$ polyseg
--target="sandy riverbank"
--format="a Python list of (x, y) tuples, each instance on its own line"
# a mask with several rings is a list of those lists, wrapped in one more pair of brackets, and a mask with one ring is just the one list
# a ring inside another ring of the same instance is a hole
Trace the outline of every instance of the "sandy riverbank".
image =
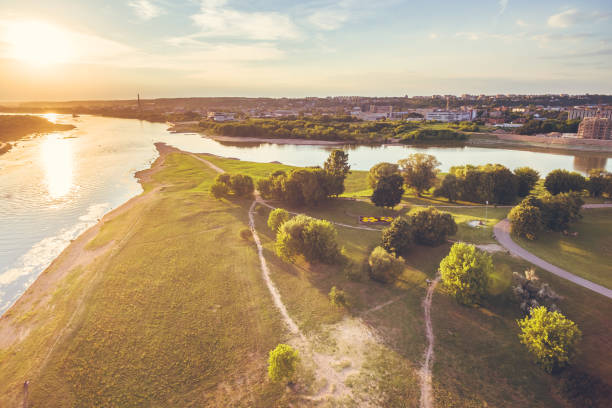
[[(32, 323), (24, 324), (18, 321), (18, 317), (36, 308), (45, 308), (54, 293), (60, 286), (62, 279), (66, 277), (71, 270), (78, 267), (86, 267), (97, 259), (108, 254), (115, 242), (110, 242), (102, 247), (91, 250), (87, 248), (87, 244), (98, 235), (102, 226), (125, 213), (136, 205), (152, 200), (161, 189), (157, 188), (143, 193), (132, 198), (122, 205), (106, 214), (94, 225), (73, 241), (37, 278), (9, 309), (0, 318), (0, 348), (8, 347), (16, 341), (25, 338), (32, 328)], [(149, 169), (137, 172), (135, 176), (141, 184), (148, 182), (154, 174), (164, 168), (164, 163), (168, 154), (179, 150), (161, 143), (155, 143), (159, 155)]]

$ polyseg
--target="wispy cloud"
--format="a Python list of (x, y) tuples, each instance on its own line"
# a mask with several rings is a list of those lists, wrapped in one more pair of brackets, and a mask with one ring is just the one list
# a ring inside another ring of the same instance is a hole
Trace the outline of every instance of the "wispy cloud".
[(555, 28), (566, 28), (578, 24), (588, 22), (597, 22), (609, 19), (611, 14), (612, 13), (604, 13), (597, 11), (586, 13), (574, 8), (550, 16), (547, 21), (548, 25)]
[(517, 19), (515, 23), (517, 23), (515, 24), (521, 27), (525, 27), (528, 26), (528, 23), (521, 19)]
[(498, 15), (502, 15), (505, 12), (509, 2), (509, 0), (499, 0), (499, 5), (500, 9), (498, 13)]
[(335, 30), (339, 28), (347, 21), (348, 17), (346, 11), (342, 10), (326, 9), (328, 10), (319, 10), (307, 17), (307, 20), (316, 27), (323, 30)]
[(157, 17), (163, 13), (163, 9), (149, 0), (131, 0), (128, 4), (134, 11), (139, 18), (143, 20), (150, 20)]
[(206, 37), (228, 38), (244, 40), (253, 40), (258, 41), (267, 40), (294, 39), (299, 37), (299, 30), (289, 16), (276, 12), (250, 12), (242, 11), (227, 6), (227, 0), (202, 0), (200, 12), (191, 17), (200, 30), (199, 36)]

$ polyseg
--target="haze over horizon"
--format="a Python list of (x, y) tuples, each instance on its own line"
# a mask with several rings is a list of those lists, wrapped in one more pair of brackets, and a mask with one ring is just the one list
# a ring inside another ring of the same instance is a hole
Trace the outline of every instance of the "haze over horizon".
[(108, 99), (128, 99), (140, 91), (142, 98), (207, 96), (284, 97), (346, 95), (399, 95), (527, 93), (612, 93), (612, 3), (602, 0), (576, 1), (562, 4), (552, 1), (487, 0), (445, 1), (431, 4), (391, 0), (373, 2), (358, 0), (327, 1), (313, 0), (299, 2), (224, 0), (114, 0), (103, 2), (76, 2), (64, 0), (43, 3), (33, 0), (1, 1), (0, 27), (0, 101)]

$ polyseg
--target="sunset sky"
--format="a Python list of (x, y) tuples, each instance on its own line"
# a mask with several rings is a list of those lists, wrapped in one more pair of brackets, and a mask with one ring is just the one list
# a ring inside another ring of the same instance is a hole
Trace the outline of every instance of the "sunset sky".
[(612, 93), (612, 2), (608, 0), (575, 1), (471, 0), (454, 1), (344, 0), (265, 1), (257, 0), (132, 0), (80, 1), (0, 0), (0, 101), (19, 100), (105, 99), (133, 97), (138, 91), (145, 97), (229, 96), (426, 95), (440, 93)]

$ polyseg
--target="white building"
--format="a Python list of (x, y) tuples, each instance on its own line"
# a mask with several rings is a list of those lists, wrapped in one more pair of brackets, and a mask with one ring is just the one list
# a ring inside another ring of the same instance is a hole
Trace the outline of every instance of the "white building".
[(430, 121), (451, 122), (466, 121), (470, 121), (476, 118), (477, 113), (475, 110), (457, 111), (436, 110), (431, 112), (426, 113), (425, 119)]
[(209, 120), (213, 120), (216, 122), (220, 122), (231, 121), (235, 120), (235, 114), (233, 113), (212, 112), (211, 112), (209, 112), (207, 116)]

